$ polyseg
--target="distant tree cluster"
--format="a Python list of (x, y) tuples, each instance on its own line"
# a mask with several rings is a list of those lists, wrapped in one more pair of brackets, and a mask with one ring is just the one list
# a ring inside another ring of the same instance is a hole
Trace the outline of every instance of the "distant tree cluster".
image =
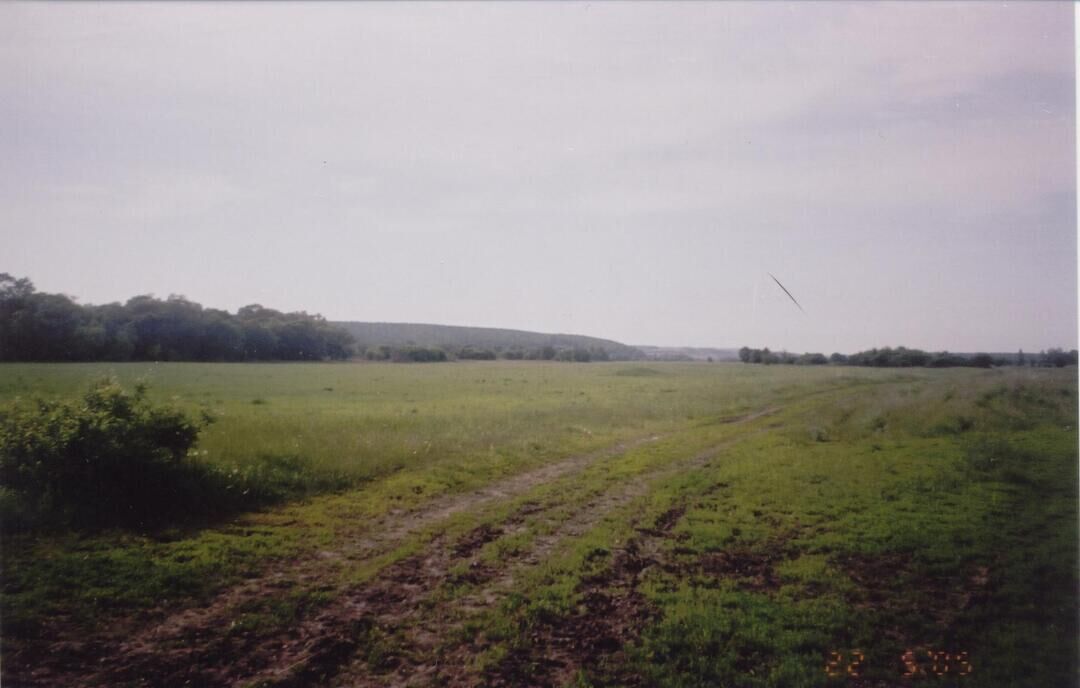
[(1019, 351), (1014, 361), (1015, 365), (1035, 367), (1062, 367), (1078, 364), (1078, 350), (1075, 349), (1066, 351), (1060, 348), (1052, 348), (1047, 350), (1042, 351), (1038, 354), (1025, 355), (1023, 351)]
[(257, 305), (244, 306), (234, 315), (222, 310), (205, 308), (176, 294), (163, 300), (147, 295), (131, 298), (124, 304), (80, 305), (66, 295), (37, 292), (30, 280), (0, 273), (0, 361), (213, 361), (345, 359), (352, 355), (352, 336), (319, 316), (302, 312), (284, 313)]
[(968, 358), (946, 352), (932, 354), (921, 350), (902, 347), (892, 348), (886, 347), (880, 349), (876, 348), (848, 355), (844, 363), (848, 365), (875, 367), (989, 367), (993, 364), (992, 358), (985, 354), (981, 354)]
[(745, 363), (780, 364), (813, 365), (824, 365), (830, 362), (822, 353), (807, 353), (796, 355), (785, 351), (773, 352), (768, 348), (758, 349), (753, 349), (744, 346), (739, 351), (739, 360)]
[(1036, 355), (1025, 355), (1022, 350), (1015, 355), (981, 353), (971, 354), (957, 354), (946, 352), (933, 353), (904, 347), (872, 349), (848, 355), (833, 352), (828, 358), (819, 353), (807, 353), (796, 356), (787, 352), (771, 352), (768, 348), (758, 349), (743, 347), (739, 350), (739, 359), (746, 363), (819, 365), (829, 363), (840, 365), (875, 367), (968, 367), (989, 368), (995, 366), (1013, 365), (1043, 367), (1060, 367), (1077, 364), (1078, 350), (1049, 349)]
[(497, 356), (496, 352), (490, 349), (466, 346), (455, 351), (455, 357), (464, 360), (496, 360)]
[(383, 345), (367, 348), (362, 354), (367, 360), (378, 361), (409, 362), (443, 362), (448, 360), (447, 354), (442, 349), (416, 346), (401, 346), (395, 347)]
[(545, 346), (526, 349), (516, 347), (504, 350), (496, 349), (492, 354), (492, 359), (496, 357), (511, 360), (550, 360), (566, 362), (610, 361), (612, 357), (606, 349), (600, 346), (587, 347), (583, 346), (564, 347), (550, 346)]

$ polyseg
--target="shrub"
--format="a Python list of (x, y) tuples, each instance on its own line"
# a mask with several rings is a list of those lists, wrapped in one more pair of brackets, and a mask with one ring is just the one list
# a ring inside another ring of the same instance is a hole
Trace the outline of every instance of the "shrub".
[(115, 381), (103, 380), (93, 385), (78, 404), (40, 401), (33, 404), (16, 404), (0, 410), (0, 482), (19, 505), (24, 519), (56, 521), (84, 525), (151, 525), (186, 511), (198, 513), (206, 506), (202, 501), (211, 495), (202, 489), (212, 477), (210, 472), (187, 457), (204, 426), (212, 420), (207, 414), (195, 421), (176, 409), (154, 405), (147, 399), (145, 386), (137, 385), (133, 393), (125, 392)]

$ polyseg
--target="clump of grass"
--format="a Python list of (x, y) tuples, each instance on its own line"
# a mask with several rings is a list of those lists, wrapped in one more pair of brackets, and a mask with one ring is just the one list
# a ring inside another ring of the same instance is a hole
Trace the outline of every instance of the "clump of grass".
[(821, 426), (815, 426), (808, 427), (808, 434), (810, 439), (815, 442), (826, 442), (830, 441), (830, 434), (828, 428)]
[(295, 453), (264, 453), (242, 466), (226, 467), (216, 467), (215, 474), (220, 488), (231, 496), (233, 500), (251, 508), (338, 490), (354, 485), (358, 482), (356, 478), (339, 472), (318, 469), (309, 460)]
[(933, 426), (929, 432), (930, 436), (960, 435), (970, 430), (974, 427), (975, 423), (974, 419), (969, 416), (963, 415), (955, 415)]
[(1014, 439), (1001, 434), (985, 433), (972, 438), (965, 446), (965, 465), (970, 476), (977, 480), (985, 480), (998, 481), (1014, 485), (1035, 485), (1041, 481), (1037, 471), (1038, 462), (1031, 452), (1018, 444)]
[(245, 601), (236, 608), (229, 630), (231, 636), (245, 636), (267, 634), (296, 622), (308, 611), (322, 606), (331, 600), (331, 595), (325, 591), (313, 589), (293, 589), (281, 594), (274, 594)]

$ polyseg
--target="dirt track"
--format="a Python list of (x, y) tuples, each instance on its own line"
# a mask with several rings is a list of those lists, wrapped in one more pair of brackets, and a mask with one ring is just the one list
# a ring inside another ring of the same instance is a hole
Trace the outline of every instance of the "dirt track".
[[(620, 483), (560, 511), (557, 502), (526, 502), (498, 523), (484, 523), (455, 541), (439, 534), (415, 554), (388, 565), (366, 583), (342, 588), (338, 583), (341, 561), (361, 562), (390, 552), (402, 543), (460, 513), (476, 511), (525, 496), (535, 488), (572, 475), (660, 437), (649, 436), (543, 466), (468, 493), (438, 497), (415, 510), (389, 514), (358, 533), (339, 540), (333, 549), (303, 560), (278, 563), (256, 578), (223, 592), (205, 606), (177, 611), (120, 639), (92, 639), (69, 649), (70, 664), (51, 666), (47, 660), (30, 676), (11, 676), (17, 685), (130, 685), (153, 686), (335, 685), (368, 686), (478, 685), (470, 662), (482, 648), (459, 632), (469, 619), (498, 603), (513, 590), (515, 578), (543, 561), (562, 544), (588, 531), (608, 515), (647, 494), (651, 483), (693, 466), (707, 464), (729, 446), (752, 434), (746, 434)], [(639, 529), (637, 537), (613, 550), (610, 568), (594, 581), (584, 580), (585, 613), (566, 627), (542, 629), (530, 641), (529, 650), (510, 655), (482, 682), (487, 685), (557, 685), (571, 679), (578, 667), (616, 657), (624, 642), (635, 637), (650, 614), (636, 588), (638, 574), (654, 562), (649, 554), (676, 524), (681, 513), (672, 512), (669, 518)], [(328, 604), (301, 617), (294, 626), (268, 636), (230, 633), (230, 623), (245, 604), (289, 590), (321, 589), (332, 598)], [(484, 544), (530, 527), (537, 533), (524, 549), (502, 558), (497, 567), (475, 557)], [(747, 423), (778, 411), (772, 408), (728, 419), (723, 423)], [(447, 595), (447, 588), (464, 584), (466, 595)]]

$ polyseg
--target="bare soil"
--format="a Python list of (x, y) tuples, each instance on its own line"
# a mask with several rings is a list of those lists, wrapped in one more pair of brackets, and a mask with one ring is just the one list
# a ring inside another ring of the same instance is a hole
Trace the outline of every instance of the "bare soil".
[(937, 627), (942, 636), (946, 636), (962, 612), (989, 599), (992, 591), (991, 569), (987, 566), (971, 565), (962, 577), (936, 577), (922, 572), (908, 552), (897, 552), (883, 555), (847, 555), (834, 561), (857, 585), (849, 600), (854, 607), (884, 612), (881, 617), (892, 621), (880, 629), (881, 634), (908, 647), (914, 637), (925, 637), (925, 633), (915, 634), (913, 630), (928, 623)]

